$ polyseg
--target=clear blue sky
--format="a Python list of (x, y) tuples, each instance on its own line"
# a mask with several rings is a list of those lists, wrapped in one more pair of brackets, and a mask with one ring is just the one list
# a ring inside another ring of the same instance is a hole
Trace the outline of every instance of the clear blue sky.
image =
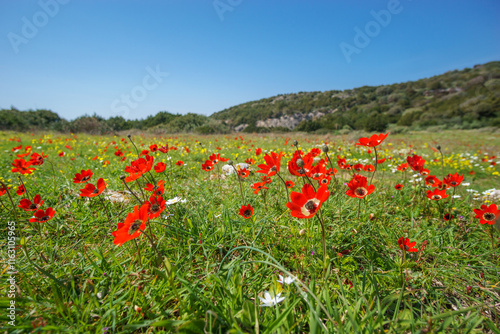
[[(316, 1), (296, 0), (179, 0), (175, 1), (89, 0), (42, 0), (38, 1), (0, 0), (0, 108), (16, 107), (21, 110), (41, 108), (50, 109), (69, 120), (87, 113), (108, 117), (120, 115), (130, 119), (142, 118), (160, 111), (185, 114), (191, 112), (209, 115), (234, 105), (283, 93), (306, 91), (342, 90), (367, 85), (391, 84), (428, 77), (446, 72), (500, 59), (500, 1), (496, 0), (399, 0)], [(378, 24), (372, 12), (381, 14)]]

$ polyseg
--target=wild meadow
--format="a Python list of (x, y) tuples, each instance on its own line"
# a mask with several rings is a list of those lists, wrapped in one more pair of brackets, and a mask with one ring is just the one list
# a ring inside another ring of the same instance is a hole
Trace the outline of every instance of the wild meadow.
[(204, 136), (198, 135), (158, 135), (134, 133), (111, 136), (92, 136), (81, 134), (0, 132), (0, 212), (2, 276), (2, 330), (14, 333), (40, 332), (65, 333), (373, 333), (500, 333), (500, 228), (500, 133), (474, 131), (418, 132), (403, 135), (380, 133), (353, 133), (341, 136), (293, 134)]

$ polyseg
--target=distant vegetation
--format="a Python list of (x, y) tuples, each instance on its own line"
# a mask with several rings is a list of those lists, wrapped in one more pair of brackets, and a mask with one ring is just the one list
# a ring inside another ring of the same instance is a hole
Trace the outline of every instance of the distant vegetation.
[[(179, 115), (163, 111), (141, 120), (127, 120), (119, 116), (105, 119), (95, 114), (82, 116), (72, 121), (66, 121), (50, 110), (20, 111), (15, 108), (0, 110), (0, 130), (30, 131), (39, 130), (50, 130), (64, 132), (83, 132), (96, 134), (107, 133), (136, 129), (162, 133), (171, 133), (194, 132), (202, 134), (229, 133), (239, 126), (246, 132), (281, 132), (285, 131), (326, 132), (343, 132), (353, 130), (404, 132), (409, 129), (417, 130), (434, 126), (452, 129), (466, 129), (486, 127), (500, 127), (500, 61), (461, 70), (451, 71), (441, 75), (416, 81), (382, 86), (366, 86), (345, 91), (305, 92), (280, 95), (246, 103), (226, 109), (209, 116), (194, 114)], [(312, 116), (295, 126), (290, 125), (270, 127), (258, 126), (259, 121), (282, 118), (287, 115)]]

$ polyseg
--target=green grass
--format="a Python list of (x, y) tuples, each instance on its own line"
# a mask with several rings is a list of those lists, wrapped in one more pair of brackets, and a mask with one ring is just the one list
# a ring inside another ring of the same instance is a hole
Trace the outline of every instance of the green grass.
[[(167, 173), (153, 176), (166, 182), (164, 199), (183, 198), (186, 202), (169, 205), (159, 218), (149, 221), (146, 228), (160, 255), (144, 235), (117, 247), (112, 234), (138, 203), (131, 195), (127, 204), (96, 198), (86, 199), (78, 196), (84, 185), (71, 182), (76, 172), (91, 169), (94, 173), (90, 184), (103, 177), (112, 191), (127, 191), (119, 176), (138, 155), (126, 137), (102, 137), (81, 135), (0, 133), (0, 180), (13, 188), (1, 198), (0, 219), (2, 254), (2, 306), (9, 306), (7, 252), (8, 222), (16, 222), (16, 313), (15, 328), (8, 325), (7, 310), (2, 310), (2, 329), (14, 333), (34, 332), (129, 333), (179, 332), (184, 333), (373, 333), (450, 333), (499, 332), (500, 313), (499, 232), (489, 225), (480, 225), (473, 211), (483, 204), (500, 203), (480, 193), (499, 184), (499, 166), (490, 166), (492, 155), (500, 156), (500, 135), (475, 131), (390, 135), (377, 149), (379, 158), (387, 158), (374, 175), (375, 191), (362, 201), (358, 220), (358, 200), (345, 196), (350, 175), (344, 169), (338, 172), (339, 185), (329, 184), (330, 196), (321, 208), (326, 230), (326, 263), (323, 256), (319, 213), (311, 219), (294, 219), (286, 205), (289, 199), (280, 180), (274, 175), (268, 189), (255, 194), (250, 185), (261, 180), (262, 174), (253, 173), (242, 181), (243, 200), (236, 175), (217, 179), (217, 168), (207, 173), (200, 168), (213, 152), (239, 162), (254, 158), (253, 172), (257, 171), (266, 151), (283, 151), (280, 176), (295, 183), (294, 191), (301, 192), (303, 180), (291, 176), (286, 167), (295, 149), (291, 145), (295, 138), (304, 152), (327, 142), (335, 168), (337, 155), (346, 156), (348, 162), (370, 159), (367, 148), (353, 145), (362, 134), (333, 137), (299, 135), (291, 139), (277, 135), (181, 136), (132, 135), (140, 151), (152, 144), (176, 146), (179, 150), (153, 154), (156, 163), (163, 160), (167, 163)], [(29, 144), (35, 152), (49, 155), (33, 174), (21, 176), (31, 197), (38, 193), (45, 201), (42, 208), (54, 207), (55, 216), (45, 224), (27, 223), (32, 214), (19, 209), (13, 210), (9, 195), (16, 206), (21, 198), (15, 191), (19, 185), (18, 174), (10, 172), (11, 164)], [(458, 186), (455, 192), (460, 198), (429, 201), (424, 194), (423, 181), (411, 183), (413, 171), (392, 173), (391, 168), (405, 161), (409, 150), (424, 157), (428, 169), (440, 179), (449, 173), (463, 174), (469, 186)], [(417, 253), (407, 253), (404, 261), (398, 243), (400, 236), (416, 241)], [(272, 307), (259, 306), (265, 290), (286, 298)], [(250, 220), (238, 215), (239, 207), (250, 203), (255, 210)], [(297, 278), (291, 285), (277, 283), (278, 274)], [(125, 152), (126, 162), (114, 155), (115, 146)], [(451, 211), (456, 218), (449, 222), (444, 221), (442, 213)], [(138, 184), (131, 182), (129, 186), (143, 200)], [(431, 147), (441, 146), (445, 161)], [(399, 193), (393, 186), (404, 181), (404, 188)], [(24, 148), (15, 154), (11, 148), (22, 144)], [(480, 191), (475, 200), (468, 188)], [(258, 146), (264, 151), (260, 156), (254, 155)], [(173, 164), (179, 159), (186, 163), (180, 167)], [(146, 182), (142, 177), (139, 181), (144, 188)]]

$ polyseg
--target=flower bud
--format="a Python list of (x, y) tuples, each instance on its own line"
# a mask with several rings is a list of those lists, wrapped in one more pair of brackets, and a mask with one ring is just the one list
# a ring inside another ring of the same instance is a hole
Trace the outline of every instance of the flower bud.
[(120, 175), (119, 179), (123, 181), (126, 177), (125, 175)]
[(295, 140), (292, 142), (293, 146), (297, 146), (298, 145), (298, 141), (296, 140)]
[(131, 134), (127, 134), (127, 137), (130, 138), (131, 138)]
[(305, 164), (303, 160), (299, 158), (296, 162), (297, 166), (301, 168), (305, 166)]
[(233, 165), (234, 164), (232, 160), (228, 160), (227, 163), (229, 165)]
[(437, 145), (436, 148), (440, 151), (441, 150), (441, 146), (439, 145)]
[(330, 148), (326, 145), (325, 144), (322, 148), (322, 150), (324, 153), (328, 153), (329, 149)]
[(300, 237), (301, 236), (305, 235), (306, 232), (305, 229), (301, 229), (299, 232)]

